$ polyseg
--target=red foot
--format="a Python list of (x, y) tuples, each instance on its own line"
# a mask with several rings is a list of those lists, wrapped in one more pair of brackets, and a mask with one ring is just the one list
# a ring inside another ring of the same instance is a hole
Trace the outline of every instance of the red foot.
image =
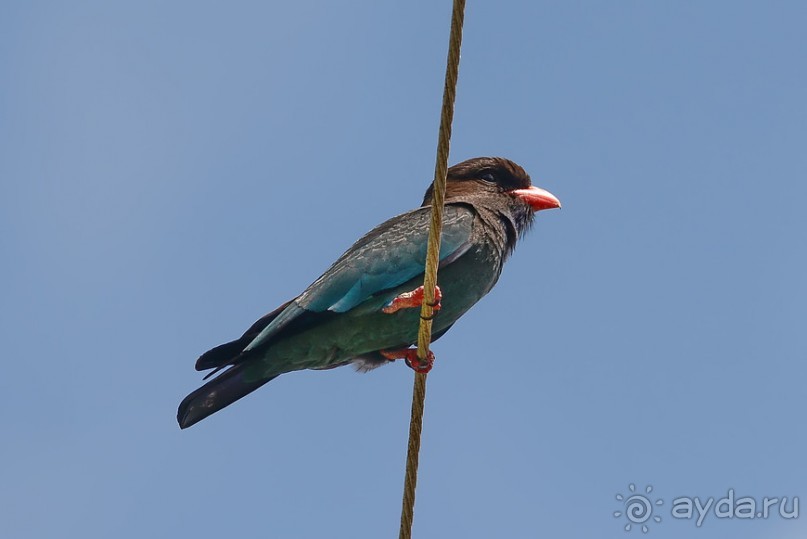
[(383, 356), (391, 361), (398, 359), (404, 359), (406, 364), (416, 372), (424, 374), (428, 373), (432, 368), (435, 357), (433, 352), (429, 351), (426, 360), (426, 364), (422, 365), (417, 355), (417, 349), (407, 348), (405, 349), (379, 351)]
[[(421, 307), (424, 297), (424, 288), (421, 286), (413, 290), (396, 296), (389, 304), (382, 308), (383, 313), (391, 314), (403, 308)], [(442, 294), (439, 286), (435, 286), (434, 294), (435, 302), (432, 306), (434, 311), (438, 311), (441, 307)]]

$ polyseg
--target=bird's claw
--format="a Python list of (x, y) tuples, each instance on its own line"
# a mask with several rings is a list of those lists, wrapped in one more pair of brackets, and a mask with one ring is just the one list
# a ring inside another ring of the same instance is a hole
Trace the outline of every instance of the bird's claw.
[(432, 369), (435, 357), (432, 351), (429, 351), (426, 358), (425, 363), (421, 363), (421, 362), (417, 355), (417, 349), (409, 348), (404, 349), (380, 351), (381, 355), (391, 361), (398, 359), (404, 359), (407, 366), (414, 370), (416, 373), (427, 374)]
[(425, 360), (425, 363), (421, 363), (420, 359), (417, 356), (417, 350), (413, 350), (415, 356), (411, 359), (407, 357), (405, 360), (406, 365), (413, 369), (416, 373), (425, 374), (429, 373), (432, 369), (435, 357), (433, 353), (429, 351)]
[[(419, 307), (424, 303), (424, 290), (423, 285), (419, 287), (409, 292), (402, 293), (395, 297), (392, 301), (382, 308), (382, 313), (391, 314), (401, 309)], [(433, 311), (438, 311), (441, 307), (442, 294), (439, 286), (435, 286), (434, 293), (434, 301), (426, 304), (432, 307)], [(430, 317), (424, 319), (428, 320), (434, 317), (434, 312)]]

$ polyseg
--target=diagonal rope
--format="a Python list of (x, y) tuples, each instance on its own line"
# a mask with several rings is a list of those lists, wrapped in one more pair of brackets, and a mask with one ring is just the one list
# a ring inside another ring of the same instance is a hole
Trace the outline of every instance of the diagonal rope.
[[(421, 319), (419, 328), (417, 356), (422, 366), (426, 363), (431, 339), (434, 293), (439, 262), (439, 254), (450, 140), (460, 56), (465, 4), (465, 0), (454, 0), (453, 5), (447, 62), (433, 188), (432, 212), (425, 267), (424, 288), (424, 298), (421, 309)], [(414, 514), (415, 492), (426, 388), (426, 374), (415, 372), (409, 437), (399, 539), (410, 539)]]

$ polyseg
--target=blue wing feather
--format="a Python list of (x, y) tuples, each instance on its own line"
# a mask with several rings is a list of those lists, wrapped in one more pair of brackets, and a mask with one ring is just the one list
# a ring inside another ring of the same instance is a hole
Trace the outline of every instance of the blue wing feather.
[[(390, 219), (361, 238), (336, 261), (328, 270), (293, 301), (246, 347), (245, 352), (265, 342), (291, 321), (305, 311), (323, 312), (327, 310), (339, 313), (346, 312), (379, 293), (396, 287), (423, 273), (426, 254), (431, 207), (423, 207)], [(441, 266), (452, 262), (468, 250), (472, 243), (473, 211), (465, 204), (448, 204), (444, 209), (443, 228), (440, 253)]]

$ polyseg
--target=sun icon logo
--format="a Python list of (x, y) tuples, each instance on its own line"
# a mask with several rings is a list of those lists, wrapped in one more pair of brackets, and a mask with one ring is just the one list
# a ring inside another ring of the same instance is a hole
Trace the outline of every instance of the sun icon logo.
[(628, 522), (623, 529), (627, 532), (630, 532), (635, 524), (638, 528), (640, 524), (643, 534), (649, 531), (648, 521), (652, 521), (659, 523), (663, 520), (660, 515), (653, 515), (654, 506), (660, 506), (664, 503), (662, 499), (657, 499), (651, 502), (650, 495), (654, 488), (649, 484), (645, 489), (645, 494), (636, 494), (636, 488), (634, 484), (628, 484), (630, 494), (624, 496), (618, 492), (615, 499), (623, 504), (624, 510), (616, 511), (612, 514), (615, 518), (619, 518), (624, 515)]

